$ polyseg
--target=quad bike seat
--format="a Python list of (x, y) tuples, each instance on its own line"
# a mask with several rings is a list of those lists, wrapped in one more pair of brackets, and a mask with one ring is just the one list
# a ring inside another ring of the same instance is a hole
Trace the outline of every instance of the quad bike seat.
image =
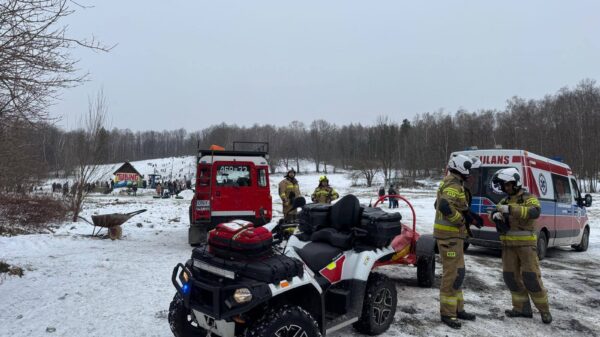
[(317, 273), (326, 266), (334, 260), (333, 259), (342, 254), (342, 250), (327, 243), (317, 242), (310, 242), (300, 249), (296, 248), (295, 250), (305, 263), (313, 272)]
[(345, 250), (352, 248), (353, 237), (352, 234), (352, 228), (356, 227), (360, 222), (360, 204), (357, 198), (353, 195), (346, 195), (331, 207), (331, 227), (318, 230), (312, 234), (311, 241), (327, 243), (335, 247)]

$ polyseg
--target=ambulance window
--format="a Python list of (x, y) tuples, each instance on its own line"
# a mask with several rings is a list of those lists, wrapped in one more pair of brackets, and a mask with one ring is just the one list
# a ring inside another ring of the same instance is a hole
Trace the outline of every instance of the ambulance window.
[(258, 183), (259, 187), (266, 187), (267, 185), (266, 170), (264, 169), (259, 169), (258, 172)]
[(581, 194), (578, 187), (577, 182), (575, 179), (571, 178), (571, 184), (573, 188), (573, 191), (575, 198), (580, 198), (581, 196)]
[(246, 187), (251, 185), (250, 172), (250, 167), (245, 165), (217, 165), (216, 186), (233, 187)]
[(552, 174), (553, 184), (554, 184), (555, 198), (559, 203), (571, 203), (572, 199), (571, 188), (570, 189), (568, 178), (558, 175)]
[(480, 191), (480, 185), (481, 173), (482, 173), (480, 169), (471, 169), (469, 178), (465, 181), (465, 186), (470, 190), (471, 194), (475, 196), (479, 195)]
[(504, 168), (506, 167), (482, 167), (484, 168), (473, 169), (471, 173), (473, 180), (471, 184), (468, 180), (466, 185), (471, 188), (471, 192), (473, 197), (484, 197), (490, 199), (492, 202), (497, 203), (505, 197), (505, 193), (497, 189), (493, 186), (491, 181), (494, 174), (500, 169)]

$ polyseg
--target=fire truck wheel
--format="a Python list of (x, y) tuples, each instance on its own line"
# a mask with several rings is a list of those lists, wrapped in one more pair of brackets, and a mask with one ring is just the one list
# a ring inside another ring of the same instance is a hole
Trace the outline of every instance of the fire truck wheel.
[(435, 256), (419, 256), (417, 262), (417, 274), (418, 286), (428, 288), (433, 286), (434, 281), (435, 277)]
[(540, 261), (544, 259), (546, 255), (547, 249), (547, 235), (545, 231), (541, 231), (538, 236), (537, 243), (537, 250), (538, 258)]
[(381, 274), (373, 273), (369, 278), (363, 304), (362, 314), (358, 321), (352, 326), (361, 333), (371, 335), (376, 335), (385, 332), (393, 322), (397, 304), (397, 292), (394, 282), (387, 277)]
[(168, 319), (171, 330), (176, 337), (189, 337), (194, 336), (203, 337), (207, 335), (206, 330), (192, 325), (191, 318), (189, 311), (184, 304), (183, 298), (179, 292), (177, 292), (172, 301), (169, 308)]
[(291, 336), (314, 337), (322, 337), (317, 323), (313, 317), (305, 310), (298, 306), (283, 305), (283, 306), (269, 310), (246, 331), (245, 337), (276, 337)]
[(589, 244), (589, 237), (590, 231), (589, 227), (586, 227), (584, 230), (580, 244), (571, 246), (577, 251), (580, 252), (587, 251)]

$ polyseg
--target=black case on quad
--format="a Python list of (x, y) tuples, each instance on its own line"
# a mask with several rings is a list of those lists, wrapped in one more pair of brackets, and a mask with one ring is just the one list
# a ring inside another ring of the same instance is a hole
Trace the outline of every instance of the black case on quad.
[(365, 230), (369, 233), (363, 237), (358, 237), (359, 241), (365, 244), (379, 248), (387, 246), (390, 244), (394, 237), (401, 234), (401, 225), (400, 221), (402, 218), (400, 213), (388, 213), (378, 208), (368, 207), (363, 207), (361, 214), (361, 221), (360, 228)]
[(221, 268), (235, 272), (238, 276), (252, 279), (268, 283), (276, 283), (283, 280), (289, 280), (296, 276), (303, 277), (303, 265), (301, 261), (278, 253), (263, 257), (242, 260), (238, 259), (233, 260), (219, 257), (208, 252), (207, 247), (203, 246), (199, 246), (192, 251), (192, 258), (216, 267)]
[(299, 224), (299, 230), (304, 233), (309, 235), (316, 231), (320, 229), (326, 228), (331, 226), (331, 221), (330, 216), (332, 205), (326, 204), (312, 203), (304, 206), (298, 216)]

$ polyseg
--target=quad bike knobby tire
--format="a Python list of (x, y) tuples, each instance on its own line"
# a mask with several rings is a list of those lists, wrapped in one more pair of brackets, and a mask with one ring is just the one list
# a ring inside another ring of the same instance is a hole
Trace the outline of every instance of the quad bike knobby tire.
[(418, 286), (428, 288), (433, 286), (435, 278), (435, 256), (420, 256), (417, 260), (417, 274)]
[(245, 334), (246, 337), (285, 337), (289, 336), (300, 337), (322, 337), (317, 323), (310, 314), (299, 306), (294, 306), (284, 305), (269, 310), (259, 319), (249, 327)]
[(394, 282), (382, 274), (373, 273), (369, 278), (363, 304), (363, 308), (361, 316), (357, 322), (353, 324), (354, 328), (361, 333), (371, 335), (377, 335), (387, 331), (394, 319), (397, 302), (397, 292)]
[(176, 337), (204, 337), (208, 333), (203, 329), (192, 325), (188, 314), (188, 310), (185, 308), (183, 298), (179, 292), (177, 292), (172, 301), (169, 308), (168, 319), (171, 330)]

